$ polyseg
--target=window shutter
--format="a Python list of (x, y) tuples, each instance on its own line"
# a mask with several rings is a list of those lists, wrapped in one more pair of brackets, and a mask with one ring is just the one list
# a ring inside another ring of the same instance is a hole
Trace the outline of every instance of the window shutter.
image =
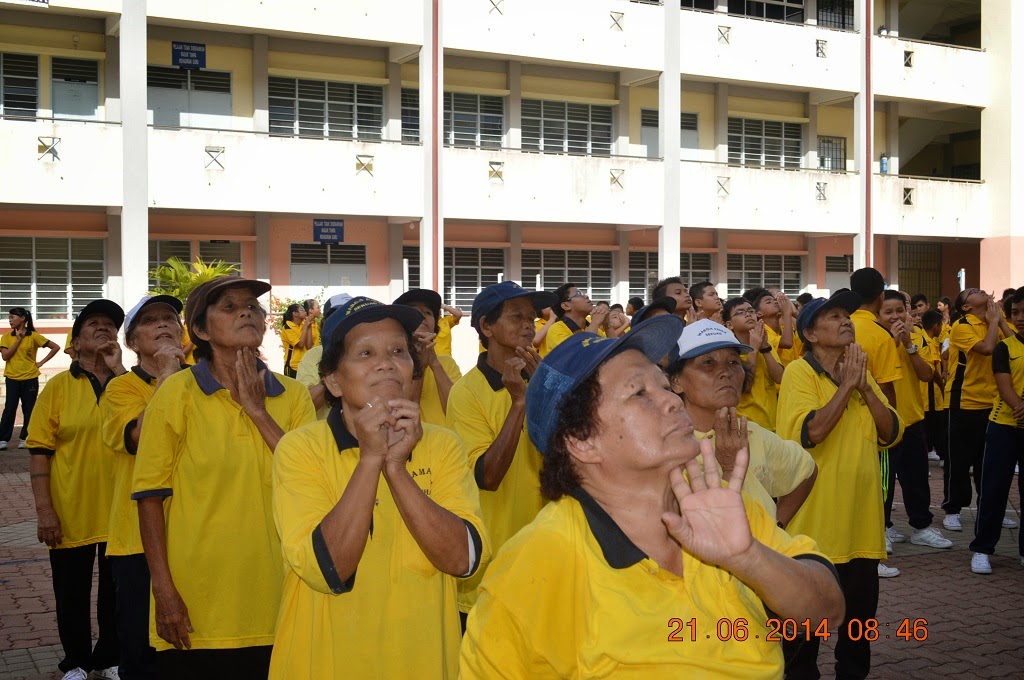
[(34, 55), (3, 53), (0, 56), (0, 113), (11, 116), (21, 116), (32, 117), (36, 116), (38, 107), (38, 57)]

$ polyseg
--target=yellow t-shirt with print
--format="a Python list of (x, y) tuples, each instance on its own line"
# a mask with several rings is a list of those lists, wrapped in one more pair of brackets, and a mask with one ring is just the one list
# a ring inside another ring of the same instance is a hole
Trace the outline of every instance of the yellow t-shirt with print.
[(945, 389), (948, 408), (955, 408), (965, 410), (990, 410), (998, 397), (992, 365), (992, 357), (972, 351), (974, 345), (983, 340), (988, 332), (988, 323), (972, 314), (968, 314), (956, 321), (951, 329), (950, 340), (948, 378)]
[[(207, 360), (198, 364), (167, 379), (148, 404), (141, 433), (132, 486), (134, 501), (150, 497), (163, 497), (167, 558), (172, 578), (188, 610), (195, 632), (191, 634), (192, 649), (229, 649), (272, 644), (284, 573), (280, 539), (274, 529), (271, 493), (273, 455), (254, 423), (211, 374)], [(267, 371), (264, 382), (266, 411), (285, 433), (316, 420), (308, 390), (298, 381)], [(172, 647), (156, 634), (155, 607), (150, 608), (150, 643), (160, 651)]]
[[(284, 555), (285, 576), (269, 678), (455, 678), (461, 634), (456, 597), (456, 577), (437, 571), (406, 526), (383, 474), (378, 480), (370, 533), (355, 571), (345, 582), (336, 571), (319, 526), (341, 498), (359, 462), (358, 442), (345, 426), (339, 410), (333, 410), (326, 420), (291, 432), (281, 440), (274, 457), (274, 513)], [(490, 555), (480, 513), (478, 493), (460, 441), (451, 431), (424, 423), (423, 434), (406, 465), (416, 484), (437, 504), (459, 517), (471, 530), (480, 566)]]
[[(31, 333), (22, 337), (12, 357), (5, 362), (3, 374), (5, 378), (21, 381), (29, 380), (40, 377), (40, 371), (36, 363), (36, 356), (38, 349), (45, 347), (50, 341), (36, 330)], [(0, 346), (7, 348), (13, 347), (17, 339), (13, 331), (0, 335)]]
[[(1014, 393), (1024, 396), (1024, 337), (1017, 333), (1012, 336), (1003, 340), (994, 350), (992, 360), (994, 373), (1008, 374), (1011, 378)], [(1005, 400), (1003, 400), (997, 389), (997, 395), (992, 412), (989, 418), (991, 422), (1012, 427), (1024, 428), (1024, 421), (1018, 420), (1013, 416), (1013, 410)]]
[[(776, 427), (776, 416), (778, 396), (778, 387), (770, 375), (766, 359), (762, 353), (756, 352), (740, 356), (744, 363), (750, 362), (752, 355), (756, 362), (755, 371), (750, 390), (741, 394), (740, 401), (736, 413), (746, 416), (748, 420), (756, 423), (769, 430), (774, 432)], [(772, 348), (771, 354), (778, 363), (780, 361), (777, 349)]]
[(60, 520), (64, 539), (55, 549), (73, 548), (106, 541), (114, 486), (115, 453), (104, 444), (101, 433), (102, 418), (98, 402), (104, 389), (97, 378), (74, 362), (70, 369), (50, 378), (40, 393), (33, 413), (26, 445), (33, 455), (51, 455), (50, 488), (53, 506)]

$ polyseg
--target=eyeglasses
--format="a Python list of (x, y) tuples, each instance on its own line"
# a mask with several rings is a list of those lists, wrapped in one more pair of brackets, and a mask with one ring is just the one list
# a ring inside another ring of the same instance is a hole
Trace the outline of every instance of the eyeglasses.
[(576, 291), (576, 292), (569, 296), (570, 300), (575, 298), (584, 297), (586, 296), (584, 292), (579, 290)]
[(755, 310), (749, 307), (746, 308), (736, 309), (731, 312), (731, 316), (755, 316), (756, 314)]

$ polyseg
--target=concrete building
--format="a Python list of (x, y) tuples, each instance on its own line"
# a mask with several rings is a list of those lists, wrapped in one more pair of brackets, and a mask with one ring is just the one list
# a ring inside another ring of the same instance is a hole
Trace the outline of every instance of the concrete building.
[[(249, 0), (0, 0), (0, 306), (29, 305), (46, 333), (68, 328), (72, 311), (100, 294), (130, 303), (147, 289), (147, 270), (172, 255), (236, 262), (246, 276), (269, 280), (280, 297), (297, 298), (341, 289), (389, 300), (408, 286), (434, 287), (465, 310), (480, 287), (506, 278), (549, 289), (571, 279), (596, 298), (624, 302), (664, 274), (717, 281), (729, 296), (755, 284), (776, 285), (793, 294), (845, 286), (852, 268), (871, 263), (903, 290), (953, 296), (964, 268), (967, 285), (996, 289), (1024, 282), (1024, 179), (1011, 166), (1024, 142), (1012, 127), (1024, 107), (1024, 85), (1011, 76), (1023, 63), (1024, 3), (1001, 0), (389, 0), (260, 2)], [(345, 220), (341, 243), (316, 243), (314, 220)], [(457, 351), (471, 358), (475, 340), (465, 323), (456, 338)]]

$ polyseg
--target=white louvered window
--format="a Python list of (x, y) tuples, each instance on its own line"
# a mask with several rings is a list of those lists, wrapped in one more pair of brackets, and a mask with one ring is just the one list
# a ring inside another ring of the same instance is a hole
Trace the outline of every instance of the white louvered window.
[(147, 67), (147, 89), (149, 122), (155, 126), (230, 129), (233, 125), (231, 95), (231, 72), (194, 69), (190, 70), (152, 65)]
[(566, 283), (571, 282), (587, 293), (594, 302), (603, 301), (610, 302), (613, 282), (612, 252), (606, 251), (564, 250), (545, 250), (523, 249), (522, 254), (522, 267), (523, 285), (528, 288), (533, 288), (551, 291)]
[(802, 154), (802, 124), (738, 118), (728, 118), (728, 160), (729, 164), (759, 167), (771, 167), (800, 168)]
[(403, 260), (408, 261), (408, 276), (407, 289), (413, 289), (421, 287), (420, 277), (419, 246), (403, 246)]
[(39, 94), (38, 89), (38, 57), (34, 55), (0, 53), (0, 115), (33, 117), (37, 115)]
[(402, 142), (420, 142), (420, 124), (419, 101), (419, 93), (417, 89), (403, 88), (401, 94)]
[(567, 153), (585, 155), (610, 155), (612, 142), (613, 114), (610, 106), (523, 99), (522, 104), (522, 149), (548, 153)]
[(365, 286), (367, 279), (367, 253), (366, 246), (361, 244), (307, 243), (292, 243), (290, 247), (290, 285), (317, 286)]
[[(654, 251), (646, 252), (631, 251), (629, 255), (629, 297), (640, 297), (649, 302), (650, 291), (659, 280), (658, 271), (658, 253)], [(680, 279), (687, 288), (695, 283), (711, 279), (712, 257), (711, 253), (693, 253), (681, 252), (680, 257)]]
[(51, 62), (52, 84), (52, 107), (54, 116), (59, 118), (96, 119), (98, 115), (99, 99), (99, 62), (95, 60), (87, 60), (53, 57)]
[(728, 13), (751, 17), (796, 23), (804, 23), (804, 0), (728, 0)]
[(792, 296), (799, 295), (802, 287), (802, 257), (797, 255), (749, 255), (729, 254), (727, 258), (728, 293), (730, 297), (737, 296), (750, 289), (758, 287), (778, 288), (788, 295)]
[(504, 101), (502, 97), (451, 92), (445, 92), (443, 96), (444, 120), (444, 143), (448, 145), (468, 147), (501, 148), (504, 130)]
[[(650, 158), (660, 157), (659, 146), (659, 111), (655, 109), (641, 109), (641, 144), (646, 147), (646, 155)], [(699, 149), (698, 123), (698, 113), (682, 112), (680, 119), (680, 149), (688, 151), (695, 151)], [(694, 156), (688, 154), (683, 156), (683, 160), (692, 160)]]
[(199, 241), (198, 255), (207, 265), (218, 261), (226, 264), (235, 265), (241, 273), (242, 262), (241, 243), (224, 240)]
[(22, 306), (31, 309), (37, 319), (71, 319), (72, 315), (92, 300), (104, 297), (105, 277), (104, 243), (102, 239), (39, 238), (30, 237), (0, 237), (0, 308)]
[(826, 273), (844, 273), (848, 274), (853, 272), (853, 255), (844, 255), (842, 256), (825, 256)]
[[(500, 248), (473, 248), (451, 247), (445, 248), (444, 277), (444, 291), (442, 295), (445, 303), (467, 312), (471, 311), (473, 301), (482, 289), (499, 282), (504, 279), (505, 267), (505, 250)], [(418, 247), (416, 253), (418, 258)]]
[[(191, 242), (187, 240), (150, 240), (148, 250), (148, 267), (149, 273), (161, 266), (165, 265), (170, 258), (175, 257), (187, 264), (191, 264)], [(156, 280), (150, 277), (149, 286), (154, 289), (157, 285)]]
[(383, 136), (384, 116), (384, 88), (380, 86), (328, 81), (275, 77), (269, 77), (269, 121), (271, 133), (277, 134), (346, 139), (380, 140)]

